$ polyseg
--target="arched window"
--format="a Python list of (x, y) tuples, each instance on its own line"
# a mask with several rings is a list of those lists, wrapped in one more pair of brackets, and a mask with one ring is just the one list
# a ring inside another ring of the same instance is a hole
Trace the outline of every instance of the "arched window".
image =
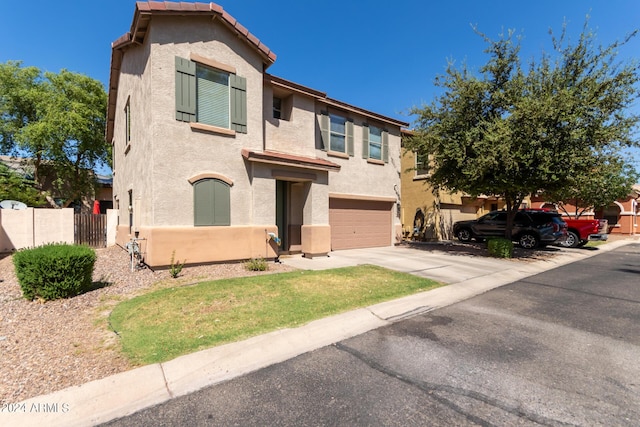
[(211, 178), (207, 178), (196, 181), (193, 185), (194, 191), (194, 226), (226, 226), (230, 225), (230, 185), (222, 180)]

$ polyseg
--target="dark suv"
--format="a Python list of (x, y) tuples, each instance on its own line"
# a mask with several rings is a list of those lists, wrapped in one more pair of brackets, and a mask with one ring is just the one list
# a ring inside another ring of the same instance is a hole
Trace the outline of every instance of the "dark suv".
[[(512, 231), (512, 238), (523, 248), (531, 249), (553, 243), (565, 238), (567, 233), (567, 225), (562, 219), (561, 215), (555, 212), (539, 211), (517, 211)], [(493, 211), (475, 220), (460, 221), (453, 224), (453, 234), (461, 241), (467, 242), (472, 239), (481, 240), (491, 237), (504, 237), (506, 227), (507, 211)]]

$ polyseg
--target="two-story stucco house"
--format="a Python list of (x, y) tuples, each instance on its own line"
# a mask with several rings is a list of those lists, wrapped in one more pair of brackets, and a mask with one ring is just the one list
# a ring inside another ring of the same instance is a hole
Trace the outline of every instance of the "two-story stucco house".
[(338, 249), (392, 245), (401, 239), (399, 208), (401, 129), (408, 124), (328, 97), (325, 93), (265, 73), (277, 58), (273, 52), (218, 5), (211, 3), (137, 2), (130, 31), (112, 44), (107, 139), (113, 146), (114, 207), (120, 213), (116, 240), (122, 246), (138, 232), (149, 266), (167, 266), (175, 250), (175, 258), (193, 263), (277, 257), (284, 252), (300, 252), (312, 258)]

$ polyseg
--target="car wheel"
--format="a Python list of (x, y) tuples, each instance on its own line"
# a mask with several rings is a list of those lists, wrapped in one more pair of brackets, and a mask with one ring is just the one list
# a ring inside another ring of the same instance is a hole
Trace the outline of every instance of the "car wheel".
[(472, 237), (471, 232), (468, 228), (463, 228), (459, 230), (458, 231), (456, 236), (460, 241), (464, 242), (468, 242), (470, 241)]
[(568, 230), (566, 239), (562, 242), (559, 244), (564, 247), (573, 248), (577, 247), (580, 243), (580, 239), (578, 235), (574, 232)]
[(518, 240), (519, 245), (523, 248), (528, 249), (533, 249), (537, 247), (539, 243), (538, 237), (534, 235), (529, 233), (525, 233), (520, 236)]

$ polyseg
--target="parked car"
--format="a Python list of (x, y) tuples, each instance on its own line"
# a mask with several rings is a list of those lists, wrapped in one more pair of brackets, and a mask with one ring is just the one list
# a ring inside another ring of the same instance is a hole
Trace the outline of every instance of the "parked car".
[[(541, 246), (545, 246), (566, 239), (567, 231), (567, 225), (559, 214), (555, 212), (537, 211), (518, 211), (515, 217), (512, 232), (512, 239), (524, 248), (531, 249)], [(504, 237), (506, 228), (507, 216), (507, 211), (493, 211), (475, 220), (459, 221), (453, 224), (453, 234), (461, 241), (466, 242), (474, 239), (480, 241), (490, 237)]]
[[(560, 246), (573, 248), (583, 246), (590, 241), (604, 241), (608, 240), (608, 221), (605, 219), (578, 219), (563, 217), (567, 225), (567, 234), (566, 239), (560, 239), (555, 243)], [(523, 211), (530, 212), (541, 211), (558, 213), (557, 210), (546, 208), (536, 209), (530, 208)]]
[(568, 227), (567, 238), (559, 242), (559, 245), (565, 247), (579, 247), (583, 246), (590, 241), (604, 241), (608, 240), (608, 236), (607, 232), (608, 226), (608, 221), (605, 219), (575, 219), (565, 218)]

